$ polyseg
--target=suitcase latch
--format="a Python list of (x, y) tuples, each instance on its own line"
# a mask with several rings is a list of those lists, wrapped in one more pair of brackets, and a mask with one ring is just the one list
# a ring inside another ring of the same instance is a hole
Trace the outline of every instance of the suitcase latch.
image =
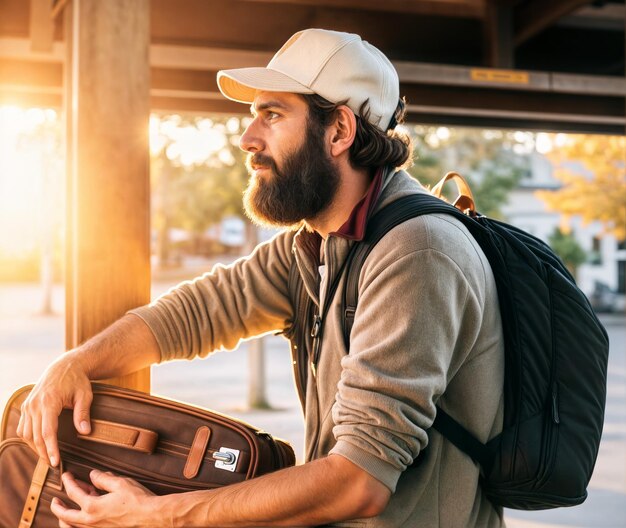
[(235, 472), (238, 459), (240, 454), (239, 450), (232, 449), (225, 447), (220, 447), (219, 451), (214, 452), (212, 456), (216, 460), (215, 467), (221, 469), (226, 470), (231, 472)]

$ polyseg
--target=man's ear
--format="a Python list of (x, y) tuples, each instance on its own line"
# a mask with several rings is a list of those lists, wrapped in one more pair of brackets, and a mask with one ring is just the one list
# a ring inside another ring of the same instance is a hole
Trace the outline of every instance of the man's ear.
[(335, 119), (329, 128), (330, 152), (333, 157), (337, 157), (348, 151), (354, 141), (356, 133), (356, 119), (355, 115), (351, 109), (344, 105), (337, 107)]

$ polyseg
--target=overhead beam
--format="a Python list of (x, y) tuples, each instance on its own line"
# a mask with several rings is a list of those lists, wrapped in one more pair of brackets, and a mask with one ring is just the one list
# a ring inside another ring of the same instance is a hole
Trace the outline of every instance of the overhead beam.
[(150, 48), (150, 62), (152, 66), (164, 68), (198, 70), (214, 70), (255, 66), (265, 66), (271, 59), (274, 53), (266, 52), (241, 50), (218, 48), (170, 45), (152, 44)]
[[(150, 62), (151, 66), (175, 69), (202, 70), (213, 70), (266, 65), (272, 57), (274, 53), (258, 51), (209, 47), (151, 44), (150, 49)], [(63, 63), (66, 54), (64, 42), (54, 42), (52, 49), (49, 53), (36, 52), (32, 50), (28, 39), (6, 37), (0, 39), (0, 59), (16, 59), (27, 62), (50, 62)]]
[(626, 81), (623, 77), (596, 76), (515, 70), (505, 70), (486, 68), (476, 68), (419, 63), (399, 61), (394, 61), (394, 66), (398, 72), (401, 83), (406, 84), (424, 84), (478, 88), (490, 88), (506, 91), (549, 92), (571, 94), (626, 97)]
[(409, 107), (408, 114), (408, 121), (423, 124), (430, 124), (438, 126), (459, 126), (492, 129), (504, 129), (538, 131), (543, 132), (587, 134), (618, 135), (623, 135), (623, 126), (607, 123), (562, 121), (557, 115), (554, 119), (534, 119), (534, 115), (523, 112), (512, 114), (486, 115), (479, 112), (475, 115), (454, 113), (454, 108), (450, 115), (439, 113), (437, 108), (431, 109), (423, 107), (418, 110), (412, 111)]
[[(504, 90), (519, 89), (529, 91), (553, 91), (558, 92), (603, 95), (626, 95), (626, 82), (623, 77), (582, 75), (505, 69), (477, 68), (406, 61), (392, 61), (402, 83), (432, 84), (499, 88)], [(151, 45), (151, 89), (171, 90), (195, 92), (217, 92), (215, 74), (220, 69), (266, 64), (270, 57), (270, 53), (232, 50), (221, 50), (217, 48), (180, 48), (180, 60), (175, 62), (172, 57), (179, 50), (178, 46)], [(47, 91), (62, 88), (62, 62), (51, 62), (48, 56), (41, 55), (39, 60), (30, 60), (32, 56), (13, 53), (3, 54), (2, 39), (0, 39), (0, 86), (20, 86), (24, 89)], [(13, 51), (17, 48), (24, 52), (25, 46), (13, 45)]]
[(606, 4), (600, 7), (591, 6), (582, 8), (558, 21), (558, 25), (562, 26), (589, 29), (597, 29), (624, 32), (626, 21), (626, 7), (622, 4)]
[(19, 59), (23, 61), (46, 62), (55, 62), (59, 63), (63, 62), (65, 54), (65, 44), (62, 42), (53, 42), (51, 49), (45, 52), (34, 51), (31, 46), (30, 40), (26, 38), (12, 38), (6, 37), (0, 39), (0, 59)]
[(377, 0), (244, 0), (245, 2), (302, 5), (308, 5), (318, 7), (365, 10), (374, 11), (424, 15), (482, 18), (484, 11), (484, 0), (422, 0), (418, 1), (404, 0), (387, 0), (383, 1)]
[(534, 123), (533, 128), (541, 127), (540, 123), (551, 122), (559, 122), (563, 125), (567, 124), (578, 129), (585, 125), (618, 127), (623, 126), (623, 118), (611, 116), (605, 116), (601, 117), (583, 114), (566, 114), (558, 112), (534, 112), (504, 109), (499, 110), (488, 108), (471, 108), (455, 106), (421, 105), (406, 105), (409, 113), (455, 117), (459, 119), (470, 118), (495, 119), (501, 123), (508, 119), (518, 122), (524, 120), (528, 123)]
[(531, 0), (519, 6), (515, 13), (515, 24), (516, 28), (514, 41), (516, 46), (519, 46), (545, 29), (553, 25), (560, 19), (581, 7), (592, 3), (591, 0)]
[(0, 57), (0, 86), (7, 85), (19, 85), (27, 89), (29, 86), (34, 89), (40, 89), (61, 88), (63, 79), (62, 74), (62, 65), (50, 62), (26, 62), (14, 59), (7, 59)]
[[(595, 76), (507, 69), (479, 68), (401, 61), (393, 61), (401, 80), (403, 93), (410, 94), (411, 114), (417, 121), (482, 126), (511, 126), (525, 128), (616, 133), (619, 121), (624, 119), (626, 84), (624, 77)], [(218, 69), (267, 64), (272, 53), (246, 50), (153, 44), (150, 48), (151, 77), (150, 90), (150, 108), (157, 111), (207, 113), (248, 113), (248, 107), (224, 100), (217, 88), (215, 74)], [(28, 39), (0, 39), (0, 103), (61, 107), (62, 64), (63, 44), (55, 42), (59, 56), (55, 59), (47, 54), (30, 52)], [(561, 95), (567, 96), (568, 105), (560, 106)]]

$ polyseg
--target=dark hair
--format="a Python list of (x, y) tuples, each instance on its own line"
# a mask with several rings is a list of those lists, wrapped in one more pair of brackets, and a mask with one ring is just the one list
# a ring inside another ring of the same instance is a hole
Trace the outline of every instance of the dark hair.
[[(395, 130), (396, 125), (403, 123), (406, 115), (406, 103), (404, 98), (399, 99), (398, 105), (386, 132), (367, 121), (370, 114), (368, 102), (363, 103), (356, 118), (357, 128), (354, 142), (350, 148), (350, 162), (353, 167), (371, 169), (383, 166), (404, 167), (412, 164), (412, 146), (411, 139), (407, 135)], [(308, 106), (309, 112), (309, 119), (316, 125), (326, 128), (335, 117), (337, 108), (347, 102), (332, 103), (317, 94), (303, 95)]]

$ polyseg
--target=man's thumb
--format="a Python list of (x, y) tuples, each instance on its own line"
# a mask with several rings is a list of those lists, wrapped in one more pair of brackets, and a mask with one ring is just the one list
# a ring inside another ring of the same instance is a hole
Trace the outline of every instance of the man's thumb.
[(78, 432), (82, 434), (88, 434), (91, 432), (90, 417), (90, 411), (91, 397), (86, 395), (78, 398), (75, 404), (73, 414), (74, 424)]

